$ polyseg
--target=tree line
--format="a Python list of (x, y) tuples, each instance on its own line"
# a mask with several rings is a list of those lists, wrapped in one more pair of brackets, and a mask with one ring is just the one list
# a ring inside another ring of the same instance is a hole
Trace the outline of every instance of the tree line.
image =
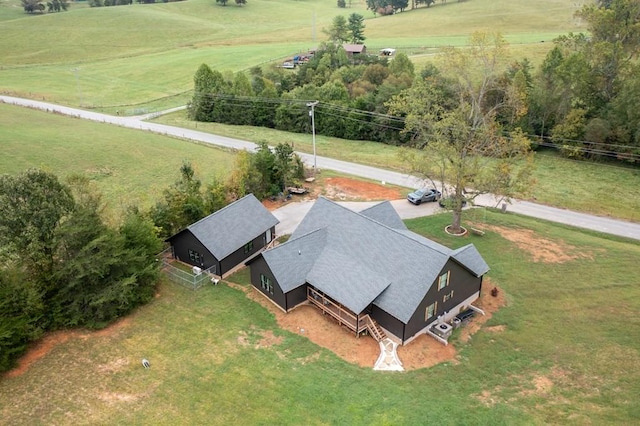
[(21, 0), (21, 4), (25, 12), (31, 14), (48, 12), (49, 13), (56, 12), (67, 11), (69, 7), (69, 3), (68, 0), (51, 0), (44, 3), (43, 0)]
[(233, 170), (226, 180), (215, 180), (203, 187), (190, 163), (186, 161), (180, 169), (180, 179), (164, 190), (163, 198), (145, 212), (132, 205), (127, 209), (121, 223), (111, 227), (102, 219), (103, 207), (100, 195), (83, 175), (72, 175), (62, 183), (56, 175), (37, 169), (31, 169), (17, 175), (0, 175), (0, 372), (10, 369), (33, 341), (52, 330), (80, 327), (95, 329), (102, 328), (152, 299), (159, 279), (159, 263), (157, 257), (163, 247), (163, 240), (248, 193), (253, 193), (259, 198), (281, 194), (288, 185), (299, 185), (304, 172), (301, 160), (293, 152), (292, 146), (282, 142), (272, 150), (263, 142), (255, 152), (239, 151)]
[[(571, 158), (614, 159), (637, 163), (640, 159), (640, 114), (635, 106), (640, 96), (640, 66), (637, 61), (640, 44), (640, 4), (631, 0), (610, 0), (583, 7), (577, 14), (587, 22), (588, 34), (571, 34), (557, 38), (542, 64), (536, 70), (526, 58), (496, 69), (484, 88), (489, 98), (499, 98), (516, 89), (520, 100), (517, 107), (502, 109), (496, 116), (497, 122), (506, 133), (519, 129), (533, 140), (535, 147), (552, 147)], [(429, 65), (417, 73), (406, 55), (400, 53), (392, 60), (371, 55), (349, 57), (340, 44), (340, 37), (332, 37), (333, 41), (322, 44), (309, 61), (299, 67), (299, 71), (253, 68), (249, 73), (223, 74), (203, 64), (194, 77), (194, 94), (189, 110), (191, 118), (195, 120), (270, 127), (282, 130), (305, 133), (310, 131), (307, 102), (320, 100), (316, 110), (316, 131), (321, 134), (349, 139), (378, 141), (398, 145), (417, 146), (420, 142), (405, 121), (406, 114), (393, 115), (390, 108), (396, 97), (405, 97), (416, 85), (438, 84), (444, 92), (455, 94), (457, 75), (441, 66)], [(446, 96), (441, 107), (449, 108)], [(335, 24), (327, 34), (336, 34)]]
[(180, 169), (180, 179), (163, 191), (163, 198), (150, 209), (149, 216), (159, 230), (159, 234), (163, 239), (171, 236), (193, 223), (224, 207), (231, 202), (251, 193), (259, 199), (284, 196), (287, 186), (301, 186), (305, 172), (302, 160), (293, 151), (293, 147), (286, 143), (281, 143), (271, 150), (266, 142), (260, 142), (255, 152), (241, 151), (237, 153), (232, 172), (224, 179), (214, 179), (204, 186), (190, 163), (184, 163)]
[(411, 86), (414, 76), (414, 66), (402, 52), (390, 64), (387, 58), (366, 55), (361, 58), (349, 58), (342, 46), (326, 42), (315, 53), (312, 58), (295, 73), (276, 69), (263, 70), (257, 67), (252, 68), (250, 73), (223, 74), (205, 64), (201, 65), (194, 77), (194, 95), (189, 106), (189, 115), (193, 120), (268, 127), (301, 133), (309, 133), (311, 129), (307, 102), (319, 99), (315, 124), (317, 133), (349, 139), (365, 139), (390, 143), (408, 142), (409, 137), (401, 133), (396, 119), (387, 115), (388, 110), (384, 104), (403, 89)]
[(26, 349), (29, 342), (38, 338), (46, 331), (72, 327), (101, 328), (152, 298), (159, 271), (155, 257), (162, 247), (153, 223), (135, 210), (128, 211), (119, 227), (109, 227), (101, 217), (101, 204), (99, 194), (92, 190), (87, 179), (81, 176), (71, 176), (67, 183), (60, 182), (56, 176), (35, 168), (15, 176), (0, 175), (0, 327), (0, 371), (7, 370)]

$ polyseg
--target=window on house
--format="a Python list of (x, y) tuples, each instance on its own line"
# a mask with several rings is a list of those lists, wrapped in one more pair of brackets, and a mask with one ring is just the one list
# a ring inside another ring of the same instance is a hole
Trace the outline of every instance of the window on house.
[(435, 315), (437, 308), (437, 302), (434, 302), (434, 303), (430, 305), (426, 308), (425, 315), (425, 321), (431, 318)]
[(450, 293), (444, 295), (443, 298), (443, 302), (445, 302), (453, 297), (454, 292), (452, 289)]
[(194, 263), (198, 264), (202, 264), (203, 260), (203, 257), (197, 252), (189, 249), (188, 251), (189, 255), (189, 259)]
[(253, 241), (251, 241), (246, 244), (245, 243), (244, 249), (244, 253), (248, 253), (252, 251), (253, 249)]
[(439, 277), (439, 281), (438, 290), (441, 290), (446, 287), (449, 283), (449, 271), (448, 271)]
[(266, 276), (261, 274), (261, 288), (270, 294), (273, 294), (273, 285), (270, 278)]

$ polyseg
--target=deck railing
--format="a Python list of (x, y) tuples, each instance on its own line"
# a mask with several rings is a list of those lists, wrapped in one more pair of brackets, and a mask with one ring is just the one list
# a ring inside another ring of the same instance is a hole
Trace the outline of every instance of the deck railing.
[(321, 292), (308, 286), (307, 291), (307, 299), (313, 304), (319, 307), (324, 314), (328, 314), (338, 321), (339, 325), (345, 325), (358, 336), (366, 329), (375, 340), (380, 341), (384, 338), (384, 336), (374, 320), (367, 314), (360, 316), (356, 315), (351, 311), (329, 298)]
[(326, 314), (328, 314), (338, 321), (340, 325), (344, 325), (356, 333), (358, 332), (358, 323), (357, 316), (350, 311), (343, 307), (324, 295), (323, 293), (308, 286), (307, 291), (307, 297), (309, 301), (317, 306)]

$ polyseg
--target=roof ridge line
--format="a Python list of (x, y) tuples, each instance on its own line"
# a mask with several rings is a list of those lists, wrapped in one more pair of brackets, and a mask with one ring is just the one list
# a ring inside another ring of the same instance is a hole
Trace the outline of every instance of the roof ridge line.
[(223, 211), (228, 208), (229, 208), (240, 201), (248, 197), (252, 196), (259, 202), (253, 193), (250, 193), (226, 205), (220, 209), (215, 211), (208, 215), (193, 223), (189, 225), (185, 228), (183, 229), (187, 229), (191, 230), (192, 227), (198, 224), (211, 216)]
[[(335, 205), (344, 209), (347, 211), (357, 215), (385, 228), (411, 241), (438, 252), (442, 254), (447, 256), (452, 257), (453, 253), (453, 250), (445, 246), (434, 241), (437, 244), (445, 248), (448, 252), (444, 252), (435, 248), (421, 243), (415, 239), (410, 237), (400, 230), (391, 227), (385, 224), (367, 216), (362, 214), (361, 212), (357, 212), (339, 204), (338, 203), (323, 196), (320, 197), (324, 199)], [(391, 203), (387, 200), (385, 200), (368, 208), (372, 208), (381, 204), (386, 203)], [(412, 231), (407, 229), (406, 231), (421, 237), (426, 238)]]

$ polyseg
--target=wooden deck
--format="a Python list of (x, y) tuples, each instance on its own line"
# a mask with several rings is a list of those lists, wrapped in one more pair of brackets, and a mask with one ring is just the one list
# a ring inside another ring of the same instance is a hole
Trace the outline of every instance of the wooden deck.
[(384, 333), (377, 324), (368, 314), (362, 315), (357, 315), (342, 305), (334, 301), (318, 290), (308, 286), (307, 291), (307, 298), (310, 302), (321, 310), (325, 315), (329, 315), (335, 319), (341, 326), (343, 325), (353, 331), (357, 337), (365, 330), (369, 332), (374, 339), (380, 341), (386, 337)]

